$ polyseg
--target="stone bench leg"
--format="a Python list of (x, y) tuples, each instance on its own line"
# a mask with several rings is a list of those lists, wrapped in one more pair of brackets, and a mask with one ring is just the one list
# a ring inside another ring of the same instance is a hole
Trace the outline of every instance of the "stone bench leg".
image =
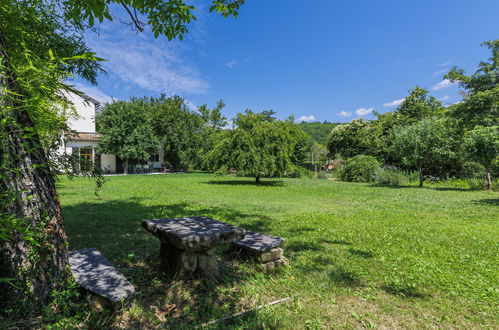
[(184, 279), (188, 278), (195, 272), (201, 273), (208, 277), (213, 277), (219, 275), (218, 263), (214, 255), (215, 249), (201, 252), (184, 251), (162, 242), (160, 249), (160, 270), (166, 273), (173, 275), (177, 278)]

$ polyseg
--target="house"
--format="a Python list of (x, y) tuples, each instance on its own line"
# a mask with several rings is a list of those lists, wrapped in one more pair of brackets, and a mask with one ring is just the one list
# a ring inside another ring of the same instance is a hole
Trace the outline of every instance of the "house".
[[(122, 160), (117, 156), (109, 154), (98, 154), (98, 145), (100, 136), (96, 131), (95, 117), (100, 108), (101, 103), (93, 98), (84, 94), (79, 95), (69, 92), (64, 92), (65, 97), (75, 106), (76, 115), (68, 118), (68, 127), (76, 133), (68, 134), (64, 137), (64, 143), (58, 152), (76, 156), (82, 159), (89, 161), (98, 166), (106, 173), (118, 173), (123, 172)], [(152, 168), (161, 168), (163, 163), (163, 152), (159, 152), (152, 156), (149, 163)]]

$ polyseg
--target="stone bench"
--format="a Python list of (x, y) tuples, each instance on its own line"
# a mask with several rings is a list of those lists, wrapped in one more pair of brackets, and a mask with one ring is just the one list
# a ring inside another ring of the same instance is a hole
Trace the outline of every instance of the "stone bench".
[(232, 243), (237, 250), (257, 260), (260, 264), (262, 271), (269, 271), (275, 268), (289, 265), (288, 260), (283, 255), (283, 249), (278, 247), (284, 240), (284, 239), (270, 235), (247, 231), (245, 237), (241, 240)]
[(111, 307), (116, 303), (128, 298), (135, 290), (133, 285), (97, 250), (93, 248), (88, 249), (69, 251), (69, 262), (72, 274), (76, 282), (84, 288), (90, 291), (96, 295), (93, 300), (93, 304), (98, 308), (107, 307)]

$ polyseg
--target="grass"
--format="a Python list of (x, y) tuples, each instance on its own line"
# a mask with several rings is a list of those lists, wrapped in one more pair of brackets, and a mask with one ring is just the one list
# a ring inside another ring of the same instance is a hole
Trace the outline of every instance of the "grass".
[[(425, 188), (380, 186), (308, 179), (286, 179), (259, 186), (252, 185), (252, 179), (229, 177), (217, 178), (210, 174), (195, 173), (189, 174), (144, 176), (140, 175), (111, 177), (97, 197), (93, 195), (94, 183), (83, 178), (61, 179), (58, 185), (71, 249), (96, 247), (125, 274), (139, 292), (133, 301), (111, 313), (91, 312), (77, 325), (95, 327), (163, 327), (188, 328), (285, 297), (293, 297), (291, 302), (270, 307), (212, 327), (258, 328), (385, 327), (435, 327), (498, 328), (499, 323), (497, 315), (499, 260), (499, 194), (466, 190), (442, 186)], [(221, 261), (221, 277), (214, 281), (197, 280), (177, 282), (158, 272), (159, 241), (140, 227), (140, 220), (146, 218), (188, 216), (204, 215), (249, 229), (285, 237), (284, 250), (292, 266), (272, 273), (259, 273), (255, 264), (232, 257), (221, 247), (217, 255)]]

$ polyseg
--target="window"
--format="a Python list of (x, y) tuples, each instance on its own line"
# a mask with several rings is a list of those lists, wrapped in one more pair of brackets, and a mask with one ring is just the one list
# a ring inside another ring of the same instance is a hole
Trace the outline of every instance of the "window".
[(80, 148), (80, 159), (81, 159), (85, 161), (92, 162), (92, 148)]
[(150, 161), (153, 162), (159, 162), (159, 155), (157, 154), (153, 155), (151, 155)]
[(85, 147), (87, 148), (80, 148), (80, 170), (83, 172), (91, 171), (93, 166), (93, 159), (92, 148)]

